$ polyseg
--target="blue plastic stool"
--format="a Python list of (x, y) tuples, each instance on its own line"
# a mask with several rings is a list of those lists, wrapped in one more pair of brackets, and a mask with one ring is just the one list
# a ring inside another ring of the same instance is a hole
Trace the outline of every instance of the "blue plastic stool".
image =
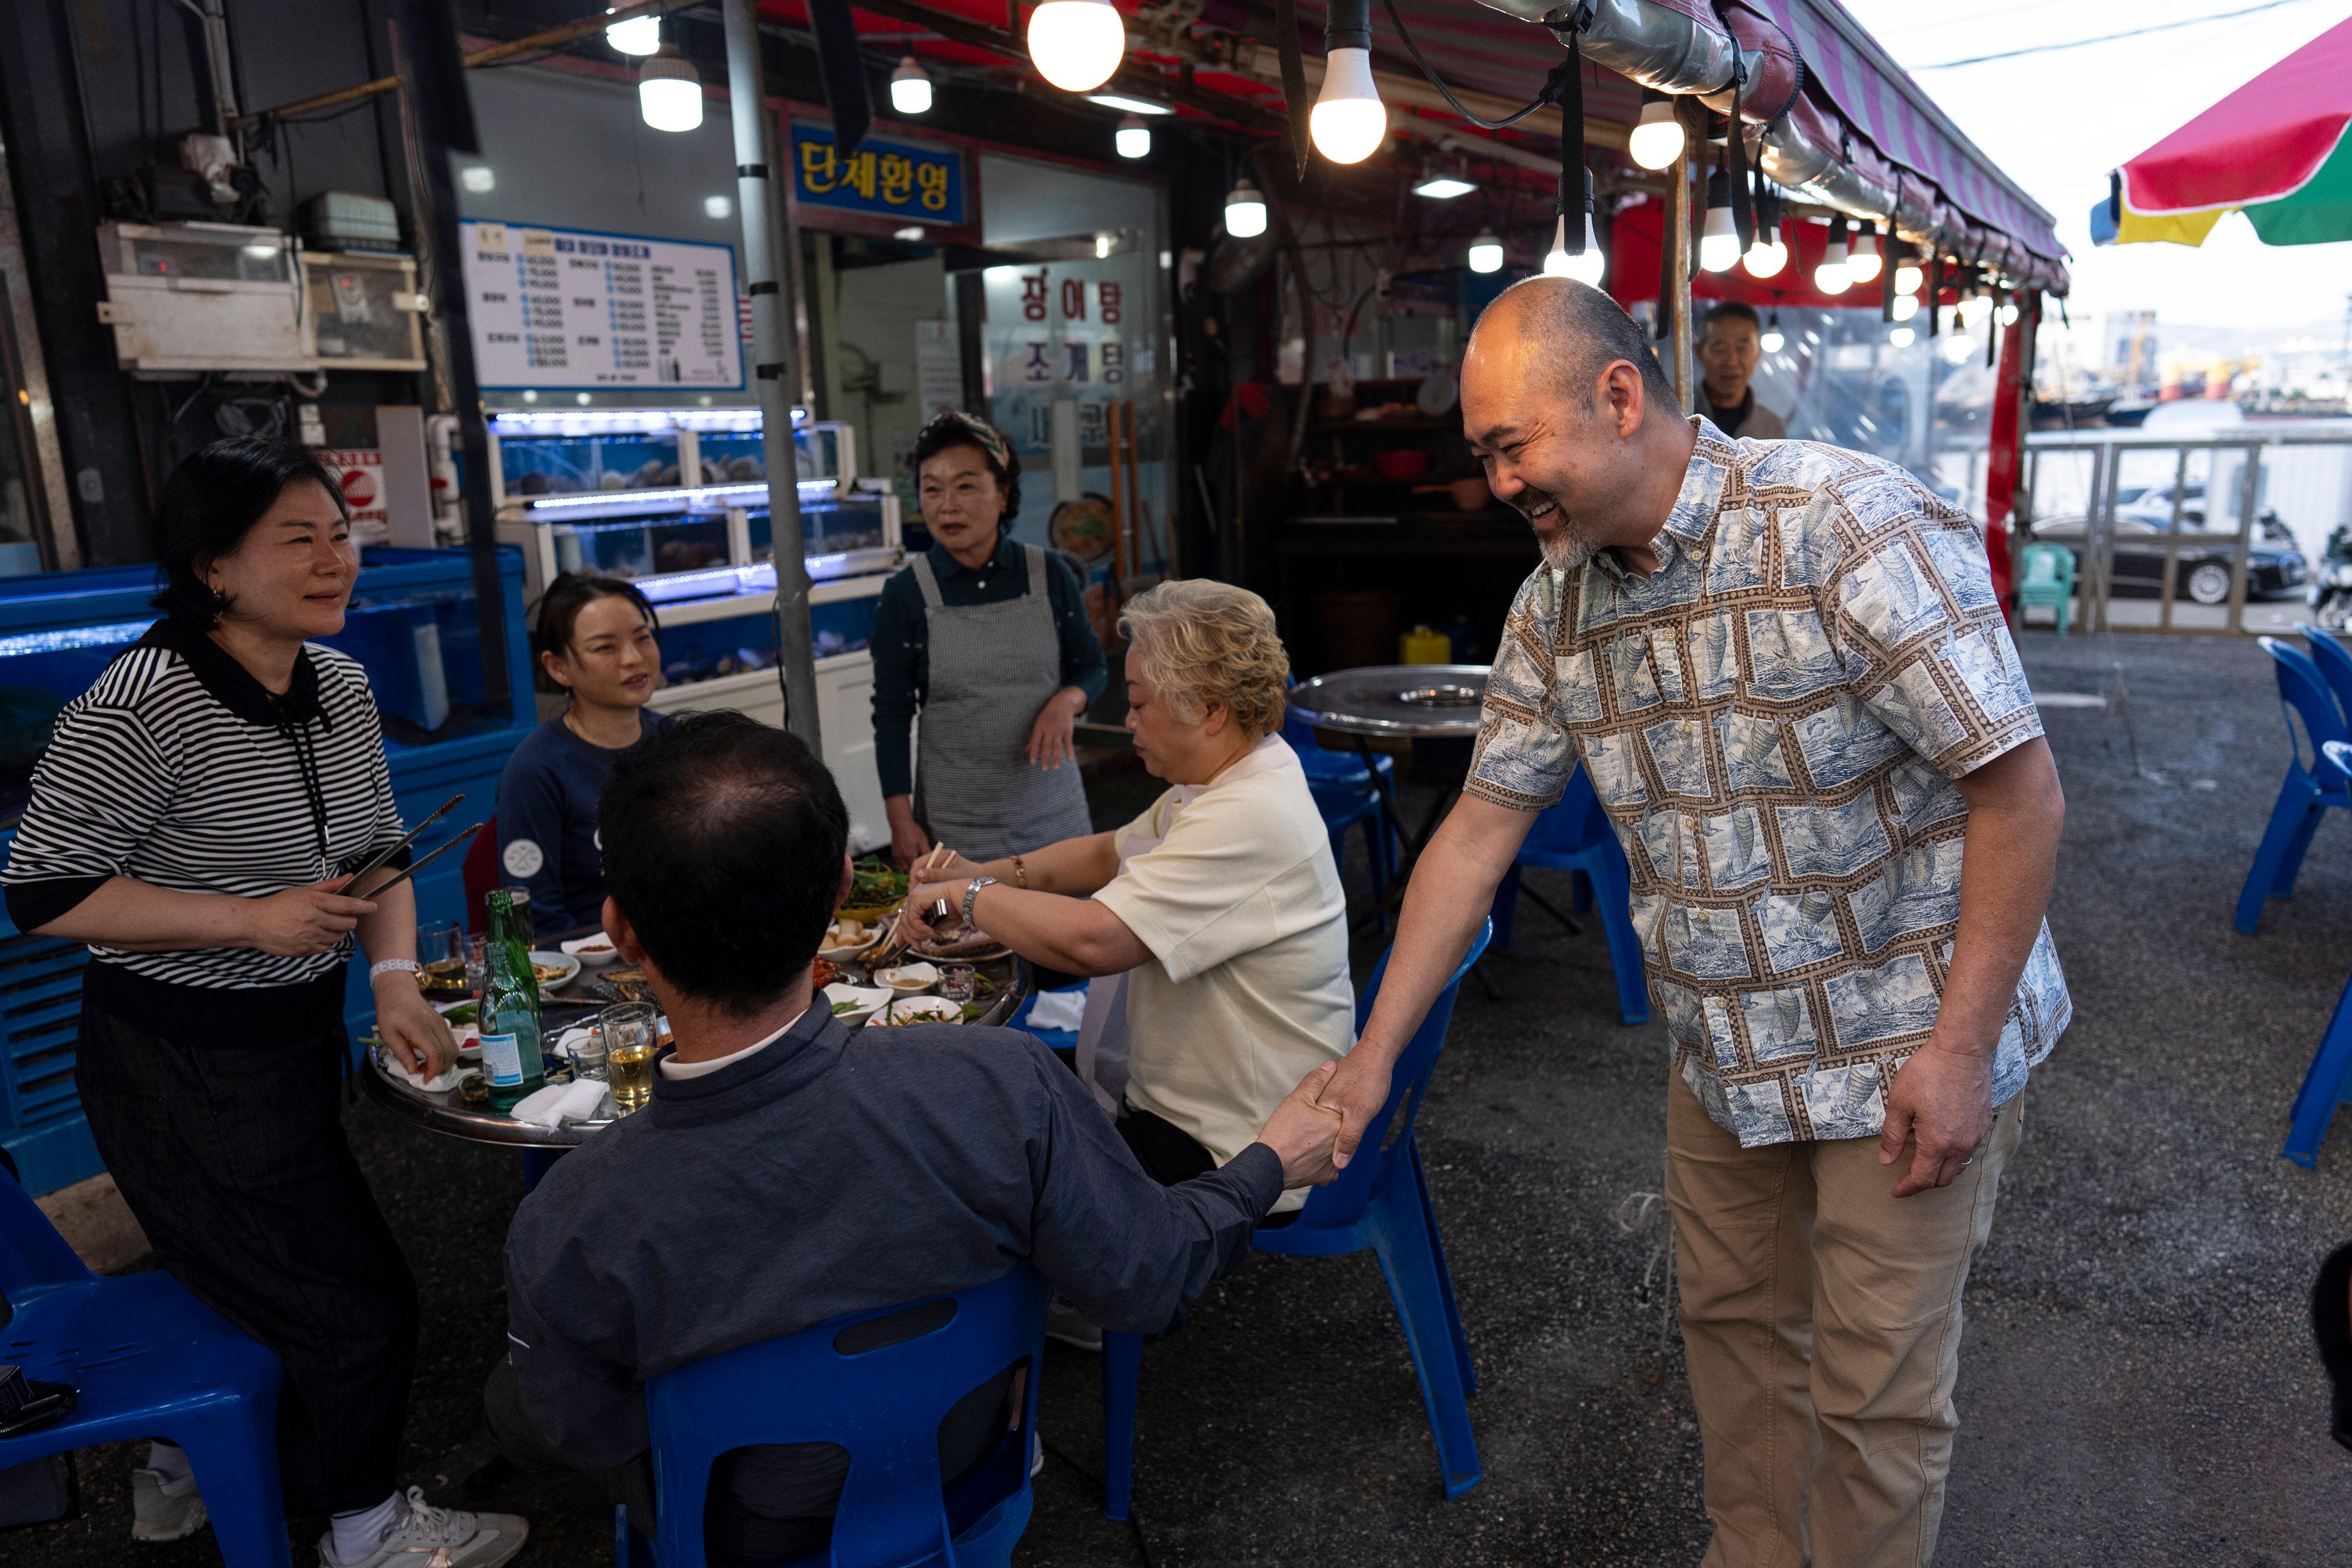
[[(2282, 1156), (2307, 1169), (2315, 1167), (2316, 1155), (2337, 1106), (2352, 1097), (2352, 982), (2348, 982), (2309, 1066), (2292, 1107), (2290, 1130)], [(2352, 745), (2332, 741), (2324, 745), (2325, 761), (2342, 772), (2352, 773)]]
[(205, 1307), (163, 1270), (109, 1279), (91, 1275), (17, 1182), (0, 1173), (0, 1289), (15, 1311), (0, 1335), (0, 1361), (21, 1365), (27, 1379), (76, 1384), (80, 1394), (76, 1409), (56, 1424), (0, 1443), (0, 1468), (100, 1444), (156, 1436), (185, 1449), (209, 1512), (216, 1543), (227, 1568), (291, 1568), (275, 1437), (282, 1370), (275, 1355)]
[(1498, 886), (1491, 911), (1496, 948), (1507, 949), (1512, 942), (1522, 868), (1531, 867), (1572, 870), (1572, 910), (1600, 914), (1609, 948), (1622, 1023), (1634, 1026), (1649, 1020), (1648, 994), (1639, 940), (1630, 919), (1630, 872), (1621, 844), (1581, 766), (1573, 774), (1561, 800), (1538, 816), (1511, 868)]
[[(2271, 637), (2257, 640), (2273, 659), (2284, 711), (2287, 713), (2291, 752), (2287, 773), (2237, 905), (2233, 926), (2242, 933), (2254, 935), (2266, 898), (2288, 899), (2315, 832), (2326, 808), (2352, 808), (2352, 781), (2325, 755), (2328, 742), (2352, 740), (2344, 717), (2319, 668), (2307, 655)], [(2312, 764), (2306, 768), (2295, 730), (2298, 718), (2315, 750)]]
[[(1482, 1476), (1465, 1402), (1477, 1390), (1475, 1374), (1412, 1126), (1445, 1037), (1461, 981), (1485, 952), (1493, 933), (1486, 924), (1396, 1062), (1388, 1100), (1366, 1130), (1356, 1155), (1332, 1184), (1313, 1190), (1292, 1225), (1254, 1232), (1254, 1249), (1296, 1257), (1328, 1257), (1372, 1249), (1380, 1259), (1422, 1387), (1440, 1460), (1445, 1497), (1457, 1499), (1477, 1484)], [(1122, 1521), (1129, 1513), (1135, 1415), (1142, 1342), (1140, 1335), (1106, 1331), (1103, 1351), (1106, 1515)], [(1358, 1003), (1358, 1029), (1369, 1019), (1390, 959), (1384, 953)], [(1402, 1115), (1402, 1131), (1391, 1142), (1388, 1129)]]
[(2312, 659), (2326, 682), (2341, 713), (2352, 722), (2352, 651), (2347, 651), (2338, 637), (2312, 623), (2298, 623), (2294, 629), (2306, 640)]
[[(1049, 1286), (1025, 1263), (995, 1280), (947, 1297), (956, 1308), (950, 1321), (909, 1340), (857, 1354), (841, 1353), (834, 1342), (845, 1329), (906, 1311), (906, 1306), (846, 1314), (801, 1331), (693, 1363), (654, 1380), (646, 1391), (658, 1514), (654, 1549), (616, 1509), (616, 1558), (621, 1563), (703, 1568), (704, 1498), (713, 1463), (727, 1451), (755, 1444), (835, 1443), (847, 1450), (851, 1462), (835, 1516), (830, 1551), (793, 1568), (1007, 1568), (1034, 1506), (1029, 1474)], [(938, 1461), (938, 1427), (950, 1407), (972, 1389), (1024, 1358), (1029, 1365), (1021, 1421), (977, 1471), (945, 1495)], [(977, 1512), (960, 1531), (950, 1520)]]
[(1310, 780), (1310, 791), (1328, 833), (1335, 866), (1344, 868), (1346, 835), (1352, 828), (1360, 828), (1365, 843), (1372, 903), (1377, 910), (1385, 901), (1388, 887), (1396, 873), (1399, 853), (1397, 830), (1383, 798), (1367, 772), (1359, 766), (1354, 784), (1338, 784)]

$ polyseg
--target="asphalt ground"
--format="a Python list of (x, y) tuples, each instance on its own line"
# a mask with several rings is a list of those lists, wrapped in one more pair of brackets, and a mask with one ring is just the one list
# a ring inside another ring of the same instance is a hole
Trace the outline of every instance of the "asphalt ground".
[[(2287, 1107), (2343, 984), (2352, 946), (2352, 824), (2324, 826), (2292, 903), (2272, 905), (2255, 939), (2231, 931), (2231, 908), (2284, 768), (2287, 741), (2265, 658), (2250, 640), (2030, 636), (2024, 652), (2038, 691), (2108, 698), (2107, 706), (2044, 709), (2070, 803), (2052, 921), (2075, 1001), (2075, 1022), (2028, 1088), (2027, 1131), (1968, 1295), (1958, 1449), (1939, 1563), (2276, 1564), (2352, 1562), (2352, 1458), (2326, 1437), (2326, 1392), (2305, 1324), (2305, 1292), (2321, 1255), (2352, 1232), (2352, 1122), (2340, 1127), (2310, 1173), (2279, 1158)], [(1708, 1535), (1699, 1501), (1699, 1450), (1678, 1340), (1661, 1316), (1655, 1225), (1642, 1196), (1659, 1188), (1666, 1067), (1660, 1026), (1621, 1027), (1598, 926), (1573, 937), (1528, 906), (1515, 951), (1488, 960), (1501, 1000), (1466, 984), (1419, 1131), (1483, 1392), (1471, 1405), (1486, 1479), (1462, 1500), (1444, 1500), (1417, 1385), (1374, 1261), (1253, 1257), (1207, 1294), (1182, 1331), (1146, 1348), (1131, 1527), (1100, 1517), (1098, 1380), (1092, 1356), (1048, 1346), (1041, 1422), (1049, 1454), (1017, 1563), (1027, 1568), (1128, 1568), (1128, 1564), (1695, 1564)], [(526, 1512), (535, 1526), (526, 1566), (609, 1562), (609, 1522), (550, 1485), (512, 1479), (462, 1495), (481, 1458), (478, 1389), (502, 1342), (499, 1239), (520, 1193), (514, 1159), (420, 1134), (363, 1104), (348, 1114), (353, 1142), (419, 1277), (429, 1324), (408, 1431), (408, 1474), (436, 1500)], [(0, 1564), (217, 1564), (209, 1535), (168, 1547), (128, 1543), (127, 1448), (81, 1455), (82, 1521), (0, 1535)], [(1097, 818), (1114, 819), (1150, 797), (1150, 780), (1113, 773), (1097, 782)], [(1566, 906), (1564, 879), (1535, 872), (1533, 883)]]

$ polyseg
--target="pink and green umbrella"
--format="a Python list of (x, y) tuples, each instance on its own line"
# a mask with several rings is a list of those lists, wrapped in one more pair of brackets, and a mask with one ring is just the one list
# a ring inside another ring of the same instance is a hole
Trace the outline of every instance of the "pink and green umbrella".
[(2287, 57), (2123, 166), (2116, 176), (2114, 195), (2093, 211), (2094, 239), (2102, 244), (2163, 241), (2199, 246), (2225, 212), (2242, 209), (2265, 244), (2311, 244), (2352, 239), (2352, 21), (2347, 21)]

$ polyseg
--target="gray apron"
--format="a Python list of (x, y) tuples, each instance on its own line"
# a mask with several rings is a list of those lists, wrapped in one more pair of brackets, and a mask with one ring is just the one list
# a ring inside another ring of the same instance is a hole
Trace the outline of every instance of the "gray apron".
[(1038, 710), (1064, 685), (1058, 637), (1047, 593), (1044, 551), (1024, 545), (1028, 585), (1023, 596), (980, 605), (945, 606), (927, 555), (916, 555), (911, 566), (925, 604), (929, 638), (929, 681), (919, 725), (917, 807), (933, 840), (976, 862), (1030, 851), (1093, 831), (1076, 761), (1049, 771), (1031, 764), (1024, 752)]

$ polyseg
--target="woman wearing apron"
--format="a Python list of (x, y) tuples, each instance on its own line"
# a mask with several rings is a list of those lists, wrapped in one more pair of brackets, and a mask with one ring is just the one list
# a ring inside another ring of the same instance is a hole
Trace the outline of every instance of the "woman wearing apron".
[[(1312, 1069), (1347, 1055), (1355, 1039), (1345, 900), (1328, 837), (1298, 760), (1281, 737), (1288, 663), (1270, 609), (1257, 595), (1227, 584), (1200, 580), (1166, 583), (1135, 598), (1123, 613), (1129, 727), (1145, 768), (1172, 786), (1128, 826), (980, 864), (963, 855), (926, 870), (906, 903), (911, 928), (942, 898), (967, 921), (1040, 966), (1092, 976), (1077, 1066), (1145, 1172), (1171, 1185), (1226, 1163), (1252, 1142), (1265, 1116)], [(1304, 1187), (1285, 1193), (1266, 1223), (1286, 1223), (1307, 1199)]]
[[(887, 584), (877, 605), (873, 637), (877, 761), (898, 864), (910, 865), (937, 843), (982, 859), (1022, 853), (1088, 832), (1091, 825), (1075, 758), (1073, 722), (1100, 693), (1108, 677), (1102, 650), (1086, 617), (1077, 574), (1060, 558), (1005, 538), (1006, 522), (1018, 511), (1020, 463), (999, 431), (971, 415), (949, 412), (933, 419), (918, 437), (912, 458), (924, 521), (935, 542)], [(910, 757), (908, 732), (919, 714), (919, 756)]]

